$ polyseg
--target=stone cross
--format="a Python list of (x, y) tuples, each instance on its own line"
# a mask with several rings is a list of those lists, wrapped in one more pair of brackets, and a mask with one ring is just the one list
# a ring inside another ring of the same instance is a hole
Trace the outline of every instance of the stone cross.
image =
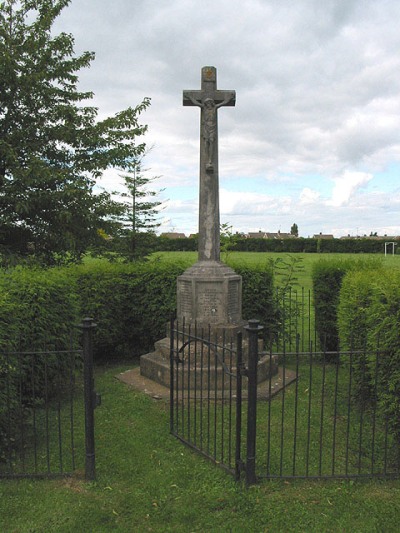
[(234, 106), (236, 98), (235, 91), (229, 91), (217, 90), (216, 67), (202, 67), (201, 90), (189, 90), (183, 91), (183, 106), (197, 106), (201, 108), (200, 140), (200, 184), (199, 207), (199, 261), (220, 261), (220, 230), (219, 197), (218, 154), (218, 132), (217, 111), (220, 106)]

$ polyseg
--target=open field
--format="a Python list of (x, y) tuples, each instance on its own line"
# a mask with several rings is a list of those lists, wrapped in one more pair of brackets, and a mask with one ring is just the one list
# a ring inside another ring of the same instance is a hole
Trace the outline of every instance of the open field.
[[(265, 264), (269, 261), (275, 261), (279, 259), (285, 262), (290, 262), (291, 258), (298, 260), (298, 265), (303, 267), (303, 271), (298, 271), (296, 275), (298, 279), (298, 285), (308, 290), (311, 288), (311, 277), (312, 265), (316, 262), (322, 260), (346, 260), (350, 259), (364, 261), (378, 261), (388, 268), (400, 268), (400, 255), (389, 255), (386, 257), (382, 254), (314, 254), (300, 253), (296, 254), (260, 252), (229, 252), (227, 256), (222, 253), (221, 260), (234, 267), (235, 264)], [(179, 262), (189, 266), (197, 261), (197, 252), (158, 252), (152, 255), (154, 260), (158, 258), (163, 261), (174, 262)]]
[(96, 438), (97, 482), (87, 484), (78, 476), (65, 480), (39, 481), (0, 481), (0, 530), (6, 532), (35, 533), (106, 532), (215, 532), (312, 531), (397, 532), (400, 513), (400, 481), (274, 481), (264, 482), (247, 490), (242, 484), (236, 484), (233, 478), (184, 446), (169, 434), (168, 404), (131, 390), (115, 379), (116, 375), (132, 366), (99, 368), (96, 377), (96, 388), (103, 396), (103, 404), (96, 411)]

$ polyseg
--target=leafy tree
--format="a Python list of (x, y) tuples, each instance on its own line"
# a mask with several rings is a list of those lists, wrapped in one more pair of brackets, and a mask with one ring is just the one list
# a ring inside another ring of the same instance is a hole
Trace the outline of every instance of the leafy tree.
[(133, 260), (146, 255), (155, 243), (155, 235), (154, 230), (161, 225), (157, 220), (157, 218), (162, 201), (154, 199), (162, 190), (150, 190), (147, 186), (160, 176), (148, 177), (142, 169), (142, 159), (133, 159), (127, 170), (122, 176), (126, 190), (119, 194), (124, 200), (120, 203), (121, 213), (119, 220), (121, 227), (118, 240), (117, 251), (128, 259)]
[(94, 240), (101, 238), (102, 230), (107, 233), (117, 208), (107, 192), (95, 194), (94, 185), (104, 170), (111, 167), (128, 168), (132, 160), (144, 152), (145, 144), (138, 144), (137, 138), (145, 133), (146, 127), (139, 124), (138, 117), (151, 103), (147, 97), (137, 107), (129, 108), (103, 120), (97, 120), (98, 109), (87, 104), (93, 97), (93, 92), (80, 92), (77, 88), (79, 71), (89, 66), (94, 58), (94, 53), (86, 52), (79, 56), (74, 56), (74, 37), (65, 33), (54, 36), (51, 31), (53, 23), (71, 0), (0, 0), (0, 254), (34, 255), (50, 263), (57, 257), (79, 258)]
[(296, 237), (300, 236), (299, 235), (298, 225), (295, 223), (293, 223), (290, 230), (290, 234)]
[(240, 235), (237, 233), (233, 234), (232, 230), (232, 226), (228, 223), (224, 223), (220, 225), (220, 250), (223, 254), (223, 259), (225, 263), (227, 263), (230, 252), (236, 248)]

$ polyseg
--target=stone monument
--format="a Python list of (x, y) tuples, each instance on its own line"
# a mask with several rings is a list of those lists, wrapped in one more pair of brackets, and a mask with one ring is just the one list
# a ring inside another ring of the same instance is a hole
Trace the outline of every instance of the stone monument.
[[(242, 278), (229, 267), (220, 261), (220, 230), (218, 156), (218, 124), (217, 109), (226, 106), (234, 106), (236, 98), (235, 91), (223, 91), (217, 89), (216, 68), (207, 66), (202, 68), (201, 90), (187, 90), (183, 92), (183, 105), (200, 107), (200, 157), (199, 228), (198, 262), (177, 278), (177, 320), (181, 329), (190, 329), (194, 325), (200, 330), (204, 327), (212, 331), (213, 338), (222, 338), (228, 343), (235, 342), (237, 332), (243, 327), (244, 323), (241, 316), (242, 298)], [(169, 386), (170, 378), (170, 341), (168, 337), (155, 343), (155, 351), (140, 358), (140, 374), (164, 386)], [(259, 381), (263, 381), (277, 372), (277, 365), (275, 356), (271, 365), (271, 358), (264, 357), (259, 363)], [(192, 370), (192, 376), (201, 373), (202, 369), (195, 366)], [(215, 374), (221, 374), (221, 368), (217, 368)], [(223, 378), (217, 382), (223, 382)]]
[(241, 325), (241, 278), (232, 269), (220, 262), (220, 224), (219, 201), (218, 146), (218, 121), (217, 110), (224, 106), (234, 106), (236, 98), (235, 91), (222, 91), (217, 89), (216, 68), (205, 66), (202, 70), (201, 90), (188, 90), (183, 92), (183, 106), (196, 106), (200, 108), (200, 154), (199, 229), (198, 262), (177, 279), (177, 319), (182, 322), (225, 327)]

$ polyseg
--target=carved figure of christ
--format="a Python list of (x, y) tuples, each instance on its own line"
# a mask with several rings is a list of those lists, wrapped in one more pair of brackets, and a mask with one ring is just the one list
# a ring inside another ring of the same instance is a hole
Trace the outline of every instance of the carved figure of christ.
[(234, 106), (236, 98), (235, 91), (222, 91), (216, 89), (216, 67), (202, 67), (201, 90), (183, 91), (183, 106), (199, 106), (201, 110), (200, 145), (200, 184), (199, 207), (199, 261), (220, 261), (220, 231), (219, 198), (218, 153), (218, 131), (217, 110), (223, 106)]

